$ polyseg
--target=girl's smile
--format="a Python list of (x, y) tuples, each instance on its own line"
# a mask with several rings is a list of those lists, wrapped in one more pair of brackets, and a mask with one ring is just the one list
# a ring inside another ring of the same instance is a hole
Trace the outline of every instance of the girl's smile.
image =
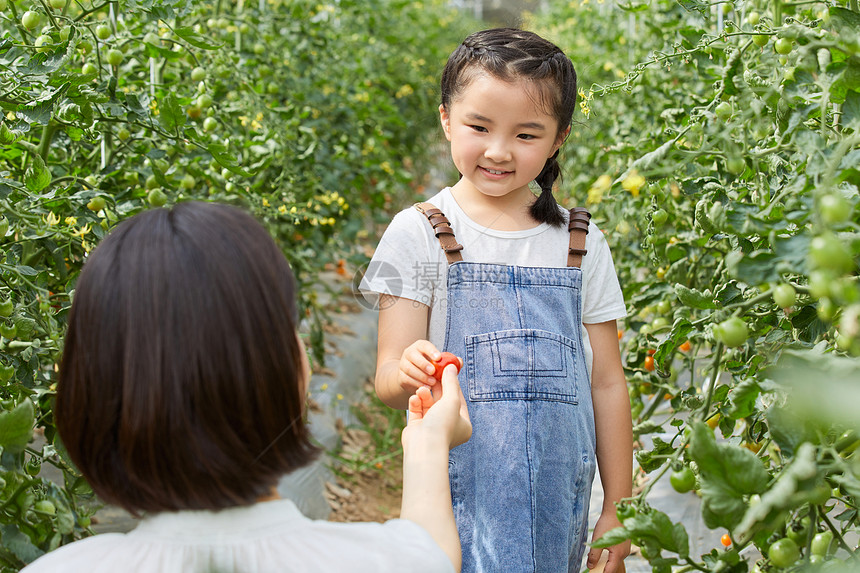
[(446, 136), (450, 143), (453, 161), (463, 178), (454, 186), (459, 192), (463, 192), (475, 200), (504, 197), (521, 205), (530, 205), (535, 199), (528, 186), (540, 173), (547, 161), (556, 151), (563, 141), (565, 133), (559, 133), (557, 120), (540, 105), (539, 90), (532, 84), (523, 81), (507, 82), (482, 73), (474, 78), (447, 110), (440, 105), (440, 117)]

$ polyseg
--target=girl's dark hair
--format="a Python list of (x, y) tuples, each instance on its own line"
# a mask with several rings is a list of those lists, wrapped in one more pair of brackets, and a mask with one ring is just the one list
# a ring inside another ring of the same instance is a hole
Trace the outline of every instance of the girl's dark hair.
[[(486, 74), (503, 81), (527, 80), (535, 86), (540, 102), (558, 122), (558, 135), (570, 127), (576, 103), (577, 81), (574, 67), (570, 59), (554, 44), (531, 32), (512, 28), (496, 28), (476, 32), (467, 37), (451, 54), (442, 73), (441, 82), (441, 103), (447, 110), (469, 84), (480, 74)], [(541, 189), (541, 194), (531, 207), (531, 214), (536, 220), (556, 225), (563, 224), (564, 218), (552, 193), (553, 184), (561, 174), (556, 152), (547, 162), (535, 181)]]
[(289, 264), (266, 230), (250, 214), (226, 205), (190, 202), (138, 214), (118, 226), (90, 255), (77, 282), (60, 369), (55, 410), (58, 431), (72, 459), (100, 498), (135, 513), (198, 509), (218, 509), (251, 503), (270, 492), (282, 475), (307, 464), (318, 454), (303, 419), (304, 391), (301, 350), (296, 333), (295, 283)]

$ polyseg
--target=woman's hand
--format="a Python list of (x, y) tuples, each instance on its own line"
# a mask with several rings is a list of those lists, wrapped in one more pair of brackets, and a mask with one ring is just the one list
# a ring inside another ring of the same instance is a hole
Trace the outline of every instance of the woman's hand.
[(450, 449), (467, 441), (471, 435), (472, 428), (465, 399), (460, 388), (457, 376), (457, 368), (453, 365), (449, 365), (444, 370), (441, 384), (435, 384), (432, 390), (427, 386), (420, 387), (410, 398), (408, 404), (409, 416), (403, 439), (407, 440), (407, 432), (429, 432), (448, 437), (447, 442)]

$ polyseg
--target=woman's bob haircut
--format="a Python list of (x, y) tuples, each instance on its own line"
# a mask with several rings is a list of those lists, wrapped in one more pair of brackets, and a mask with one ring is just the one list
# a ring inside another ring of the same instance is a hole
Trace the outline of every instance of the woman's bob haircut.
[(298, 337), (295, 283), (289, 264), (266, 230), (251, 216), (232, 206), (187, 201), (172, 208), (144, 211), (121, 223), (90, 255), (77, 282), (59, 375), (55, 411), (56, 423), (63, 442), (74, 462), (101, 499), (135, 513), (201, 509), (214, 510), (251, 503), (269, 494), (281, 476), (309, 463), (318, 453), (303, 419), (306, 382)]

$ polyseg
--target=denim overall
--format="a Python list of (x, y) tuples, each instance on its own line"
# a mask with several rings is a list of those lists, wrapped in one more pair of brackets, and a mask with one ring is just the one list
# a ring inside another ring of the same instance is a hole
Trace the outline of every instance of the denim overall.
[(582, 272), (579, 267), (590, 215), (583, 209), (571, 210), (571, 244), (568, 268), (527, 267), (463, 262), (447, 218), (430, 204), (416, 205), (429, 219), (449, 260), (447, 279), (448, 310), (444, 349), (464, 358), (464, 366), (459, 377), (473, 426), (472, 439), (451, 451), (449, 465), (454, 512), (461, 540), (464, 573), (579, 572), (587, 538), (588, 509), (595, 468), (595, 433), (591, 393), (581, 335), (581, 298)]

